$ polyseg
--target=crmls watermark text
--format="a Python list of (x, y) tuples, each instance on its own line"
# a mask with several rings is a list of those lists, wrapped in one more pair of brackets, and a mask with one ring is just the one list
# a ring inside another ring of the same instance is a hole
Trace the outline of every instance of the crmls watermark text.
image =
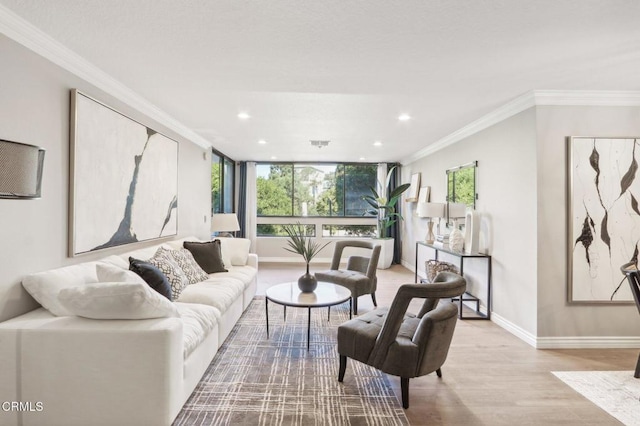
[(20, 401), (4, 401), (0, 406), (3, 412), (41, 412), (44, 410), (44, 406), (42, 402)]

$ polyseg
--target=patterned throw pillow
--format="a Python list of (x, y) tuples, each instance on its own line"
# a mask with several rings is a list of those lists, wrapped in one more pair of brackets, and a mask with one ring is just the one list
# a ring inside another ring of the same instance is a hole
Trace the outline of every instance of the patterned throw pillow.
[(180, 267), (188, 278), (189, 284), (193, 284), (207, 280), (209, 278), (207, 273), (200, 267), (189, 250), (182, 248), (178, 249), (168, 250), (169, 254)]
[(167, 252), (169, 250), (160, 247), (154, 255), (148, 262), (159, 269), (167, 278), (171, 286), (172, 294), (172, 300), (177, 300), (184, 288), (189, 284), (189, 280), (180, 267)]

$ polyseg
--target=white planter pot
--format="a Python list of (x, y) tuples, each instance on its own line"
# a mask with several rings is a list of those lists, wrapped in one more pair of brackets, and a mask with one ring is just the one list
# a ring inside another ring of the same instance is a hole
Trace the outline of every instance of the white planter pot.
[(381, 250), (378, 264), (377, 269), (387, 269), (390, 267), (393, 260), (394, 250), (394, 238), (385, 238), (383, 239), (376, 239), (377, 244), (381, 246)]

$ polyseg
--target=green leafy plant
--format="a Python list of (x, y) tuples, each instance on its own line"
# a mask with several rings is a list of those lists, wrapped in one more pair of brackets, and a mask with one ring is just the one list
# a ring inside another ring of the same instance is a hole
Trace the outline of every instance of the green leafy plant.
[(396, 166), (394, 166), (387, 172), (384, 185), (378, 180), (378, 190), (370, 186), (371, 194), (363, 196), (362, 199), (370, 205), (372, 209), (367, 211), (368, 214), (377, 216), (378, 222), (378, 238), (387, 238), (390, 227), (398, 221), (403, 219), (401, 215), (396, 211), (396, 206), (401, 194), (409, 188), (410, 184), (403, 184), (397, 187), (387, 195), (386, 193), (388, 188), (392, 173)]
[(287, 225), (281, 225), (289, 238), (287, 241), (288, 247), (285, 247), (286, 250), (292, 253), (300, 254), (303, 258), (308, 266), (310, 262), (321, 250), (331, 243), (329, 242), (323, 245), (322, 244), (307, 237), (306, 229), (306, 225), (302, 225), (299, 221), (295, 224)]

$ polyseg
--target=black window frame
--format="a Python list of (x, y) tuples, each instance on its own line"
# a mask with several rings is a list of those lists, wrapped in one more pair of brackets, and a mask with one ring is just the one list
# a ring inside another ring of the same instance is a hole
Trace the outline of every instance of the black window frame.
[[(341, 166), (344, 168), (348, 166), (373, 166), (377, 167), (379, 163), (345, 162), (322, 162), (310, 161), (298, 162), (276, 161), (265, 161), (256, 163), (257, 166), (264, 165), (286, 165), (291, 166), (292, 170), (291, 177), (291, 215), (266, 215), (257, 213), (257, 217), (262, 218), (303, 218), (316, 219), (320, 218), (324, 219), (339, 218), (375, 218), (376, 216), (367, 214), (366, 209), (363, 215), (336, 215), (323, 216), (319, 215), (306, 215), (308, 216), (295, 215), (295, 169), (296, 165), (332, 165)], [(343, 189), (343, 206), (346, 206), (347, 191)], [(343, 184), (346, 185), (346, 173)], [(374, 189), (376, 185), (374, 180)]]
[[(236, 179), (236, 161), (212, 147), (211, 151), (212, 153), (211, 166), (213, 169), (214, 157), (220, 158), (218, 163), (220, 167), (219, 172), (220, 192), (218, 209), (217, 211), (214, 205), (215, 201), (213, 198), (213, 188), (211, 188), (212, 195), (211, 204), (211, 214), (226, 213), (235, 213), (236, 199), (235, 189)], [(231, 206), (225, 206), (226, 192), (225, 185), (228, 178), (225, 173), (225, 163), (231, 166), (232, 173), (230, 178), (231, 180)]]

